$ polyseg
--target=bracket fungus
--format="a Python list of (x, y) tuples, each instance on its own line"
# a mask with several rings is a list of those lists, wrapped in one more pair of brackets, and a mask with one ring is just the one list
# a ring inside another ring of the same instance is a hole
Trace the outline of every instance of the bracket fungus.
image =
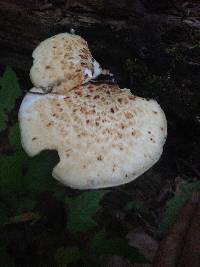
[[(26, 95), (23, 100), (19, 112), (19, 116), (22, 144), (26, 152), (31, 156), (33, 156), (46, 149), (53, 149), (58, 151), (60, 162), (53, 168), (53, 176), (62, 183), (73, 188), (82, 189), (89, 189), (109, 187), (124, 184), (130, 182), (143, 173), (156, 163), (160, 159), (167, 134), (167, 122), (163, 111), (157, 102), (132, 95), (129, 89), (120, 89), (117, 85), (102, 83), (93, 83), (91, 82), (79, 84), (72, 89), (68, 79), (61, 81), (60, 77), (64, 77), (60, 68), (53, 73), (55, 76), (51, 92), (45, 93), (43, 87), (50, 82), (41, 83), (45, 78), (49, 79), (49, 72), (43, 79), (40, 74), (35, 72), (33, 82), (36, 87), (32, 88)], [(40, 78), (36, 84), (37, 74)], [(58, 42), (63, 42), (61, 37)], [(69, 34), (67, 38), (71, 38)], [(43, 64), (41, 60), (39, 64)], [(59, 83), (55, 83), (58, 79)]]
[(44, 88), (42, 89), (46, 91), (56, 85), (64, 81), (68, 89), (69, 90), (86, 82), (97, 77), (101, 73), (101, 69), (99, 63), (95, 60), (93, 58), (91, 54), (86, 41), (78, 35), (66, 33), (61, 33), (56, 35), (45, 40), (39, 44), (33, 52), (33, 65), (30, 71), (30, 77), (32, 82), (34, 86)]

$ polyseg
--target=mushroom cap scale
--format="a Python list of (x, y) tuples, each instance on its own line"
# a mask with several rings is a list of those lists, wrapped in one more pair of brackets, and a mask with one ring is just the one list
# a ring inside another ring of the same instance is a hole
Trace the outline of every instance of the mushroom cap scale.
[(93, 59), (89, 49), (87, 43), (84, 39), (77, 35), (66, 33), (60, 33), (43, 41), (37, 46), (32, 55), (34, 60), (33, 65), (30, 71), (30, 77), (32, 82), (35, 87), (40, 87), (46, 90), (51, 87), (65, 81), (66, 84), (69, 90), (86, 82), (97, 77), (101, 73), (101, 69), (99, 63)]
[(67, 84), (63, 83), (54, 87), (52, 92), (44, 95), (35, 93), (41, 90), (33, 88), (25, 97), (20, 108), (19, 116), (22, 140), (22, 146), (31, 157), (46, 149), (53, 149), (57, 150), (61, 161), (54, 167), (53, 176), (64, 184), (73, 188), (84, 189), (101, 188), (119, 185), (127, 183), (138, 177), (156, 163), (161, 156), (167, 133), (167, 123), (164, 113), (156, 101), (152, 100), (148, 100), (132, 95), (128, 89), (121, 90), (118, 86), (105, 84), (93, 84), (89, 83), (76, 88), (69, 92)]

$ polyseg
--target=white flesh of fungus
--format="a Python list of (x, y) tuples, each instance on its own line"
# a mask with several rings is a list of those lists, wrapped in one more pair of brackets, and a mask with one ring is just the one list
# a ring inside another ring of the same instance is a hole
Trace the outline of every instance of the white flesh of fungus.
[(75, 87), (87, 82), (101, 74), (101, 69), (99, 63), (93, 59), (89, 49), (87, 43), (84, 39), (77, 35), (66, 33), (62, 33), (47, 39), (40, 43), (38, 47), (34, 51), (32, 56), (34, 60), (33, 65), (30, 71), (30, 76), (31, 80), (35, 87), (41, 87), (45, 92), (48, 88), (58, 84), (64, 81), (69, 91), (70, 90)]
[[(54, 87), (52, 92), (44, 95), (31, 92), (43, 92), (43, 89), (33, 88), (25, 97), (22, 103), (19, 113), (22, 140), (22, 144), (26, 152), (31, 156), (33, 156), (46, 149), (53, 149), (57, 150), (60, 158), (60, 162), (53, 170), (53, 176), (64, 184), (73, 188), (84, 189), (100, 188), (120, 185), (130, 182), (143, 173), (156, 163), (161, 156), (167, 133), (167, 124), (165, 116), (162, 110), (157, 102), (153, 100), (147, 100), (132, 95), (128, 89), (121, 89), (114, 85), (103, 84), (95, 85), (90, 83), (77, 87), (70, 91), (68, 82), (64, 82), (59, 85)], [(48, 81), (43, 83), (39, 82), (37, 85), (46, 86), (49, 81), (50, 75), (41, 76), (38, 72), (39, 77), (38, 81)], [(54, 63), (50, 64), (55, 67)]]

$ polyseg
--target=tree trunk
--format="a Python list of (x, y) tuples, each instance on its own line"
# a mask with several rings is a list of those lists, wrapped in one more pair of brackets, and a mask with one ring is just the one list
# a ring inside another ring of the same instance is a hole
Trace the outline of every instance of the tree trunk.
[(109, 68), (115, 75), (117, 80), (121, 86), (133, 88), (134, 92), (142, 96), (157, 98), (166, 111), (167, 110), (183, 120), (188, 120), (195, 124), (199, 132), (200, 118), (200, 95), (199, 84), (200, 62), (200, 4), (198, 0), (190, 1), (161, 0), (163, 1), (150, 0), (79, 0), (75, 1), (71, 0), (29, 0), (25, 1), (17, 0), (0, 0), (0, 66), (2, 70), (5, 65), (11, 65), (21, 77), (25, 77), (28, 81), (28, 73), (32, 62), (31, 53), (40, 41), (59, 32), (69, 32), (72, 28), (79, 34), (87, 40), (94, 56), (105, 68)]

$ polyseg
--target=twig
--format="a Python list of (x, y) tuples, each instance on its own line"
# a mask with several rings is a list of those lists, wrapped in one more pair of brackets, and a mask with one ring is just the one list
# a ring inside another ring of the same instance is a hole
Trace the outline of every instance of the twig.
[(19, 215), (8, 219), (8, 221), (4, 223), (4, 225), (8, 225), (15, 224), (24, 223), (32, 221), (33, 222), (38, 221), (41, 217), (39, 213), (29, 212), (25, 212), (27, 213), (23, 213)]

